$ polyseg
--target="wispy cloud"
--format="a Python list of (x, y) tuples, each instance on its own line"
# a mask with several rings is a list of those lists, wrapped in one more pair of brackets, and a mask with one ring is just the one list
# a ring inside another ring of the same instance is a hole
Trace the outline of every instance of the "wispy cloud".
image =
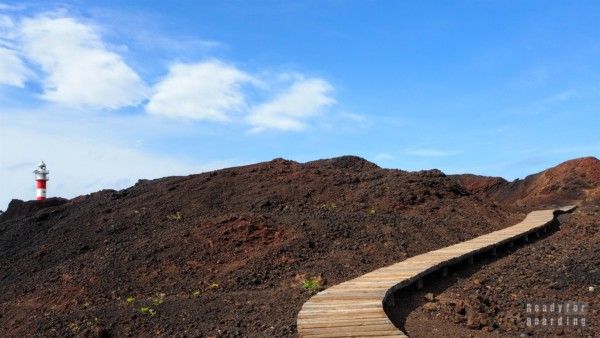
[(552, 103), (563, 102), (571, 99), (572, 98), (576, 97), (577, 93), (575, 90), (569, 89), (550, 96), (543, 99), (541, 102), (550, 104)]
[(308, 119), (322, 113), (325, 108), (332, 105), (337, 102), (331, 95), (333, 87), (330, 83), (323, 79), (319, 78), (311, 78), (307, 79), (301, 78), (296, 80), (285, 90), (276, 96), (270, 101), (266, 102), (255, 107), (247, 118), (248, 123), (253, 127), (252, 132), (260, 132), (268, 129), (272, 129), (286, 131), (296, 131), (303, 130), (307, 127)]
[(540, 98), (518, 104), (511, 107), (504, 111), (504, 113), (511, 114), (540, 114), (561, 106), (563, 104), (578, 97), (579, 93), (575, 90), (571, 89), (568, 89)]
[(374, 161), (389, 161), (394, 159), (395, 158), (393, 155), (386, 153), (382, 153), (375, 155), (373, 158)]
[(227, 47), (224, 43), (218, 41), (188, 37), (181, 37), (175, 38), (158, 34), (154, 32), (146, 31), (135, 31), (133, 37), (137, 43), (141, 44), (148, 48), (159, 48), (172, 53), (184, 54), (193, 51), (205, 51), (211, 49)]
[(311, 121), (310, 125), (328, 132), (339, 132), (343, 133), (350, 132), (354, 133), (364, 131), (370, 128), (374, 123), (373, 119), (369, 116), (337, 110), (329, 107), (325, 110), (325, 114), (320, 114), (314, 118), (314, 123)]
[(0, 45), (4, 45), (11, 44), (9, 40), (14, 39), (15, 35), (14, 29), (15, 25), (13, 21), (10, 16), (4, 15), (0, 15)]
[(600, 150), (600, 143), (593, 143), (593, 144), (570, 146), (566, 146), (554, 147), (545, 151), (545, 153), (554, 154), (572, 154), (572, 156), (587, 156), (595, 154), (599, 154)]
[(459, 153), (458, 151), (427, 148), (424, 148), (420, 149), (412, 149), (406, 150), (406, 154), (413, 156), (430, 157), (438, 157), (451, 156), (455, 155)]
[(23, 88), (28, 78), (32, 75), (28, 68), (25, 65), (20, 55), (14, 40), (16, 35), (14, 21), (8, 16), (4, 15), (0, 15), (0, 85), (6, 85), (19, 87)]
[(31, 73), (18, 55), (16, 51), (6, 48), (0, 47), (0, 85), (9, 85), (23, 88), (26, 81), (31, 75)]
[(17, 11), (21, 10), (25, 8), (25, 5), (22, 4), (18, 5), (12, 5), (4, 3), (0, 3), (0, 10), (7, 11)]
[[(206, 53), (215, 49), (227, 48), (226, 44), (220, 41), (213, 40), (196, 35), (167, 34), (161, 27), (163, 18), (161, 14), (140, 9), (134, 12), (130, 12), (103, 7), (94, 7), (89, 10), (96, 23), (102, 26), (107, 35), (118, 38), (126, 36), (130, 45), (136, 48), (143, 49), (143, 52), (160, 53), (164, 55), (173, 56), (179, 60), (193, 60), (193, 56), (201, 55), (207, 57)], [(156, 23), (152, 25), (148, 25), (149, 22)]]

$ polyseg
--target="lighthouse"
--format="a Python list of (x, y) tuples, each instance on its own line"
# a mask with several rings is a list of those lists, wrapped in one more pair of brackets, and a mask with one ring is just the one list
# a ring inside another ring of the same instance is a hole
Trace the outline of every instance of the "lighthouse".
[(49, 178), (48, 177), (49, 172), (46, 167), (46, 164), (42, 161), (38, 164), (38, 168), (34, 171), (36, 182), (36, 200), (40, 201), (44, 201), (46, 198), (46, 182)]

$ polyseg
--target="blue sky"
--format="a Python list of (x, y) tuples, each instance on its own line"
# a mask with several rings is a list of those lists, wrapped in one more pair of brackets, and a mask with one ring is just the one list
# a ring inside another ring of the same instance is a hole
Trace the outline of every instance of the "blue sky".
[(359, 155), (384, 167), (411, 170), (438, 168), (447, 173), (469, 172), (515, 179), (575, 157), (600, 155), (600, 31), (598, 2), (508, 1), (417, 2), (381, 1), (142, 1), (134, 2), (112, 1), (10, 2), (0, 0), (0, 210), (13, 198), (30, 199), (35, 195), (32, 172), (38, 159), (44, 159), (51, 171), (48, 195), (71, 197), (105, 188), (125, 188), (140, 178), (180, 175), (283, 157), (303, 161), (349, 154)]

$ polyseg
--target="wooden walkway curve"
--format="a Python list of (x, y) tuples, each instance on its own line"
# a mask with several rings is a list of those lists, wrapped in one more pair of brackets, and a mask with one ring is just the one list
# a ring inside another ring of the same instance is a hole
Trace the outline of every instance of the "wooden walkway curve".
[(412, 257), (389, 266), (381, 268), (324, 290), (312, 297), (302, 306), (297, 319), (297, 327), (300, 337), (380, 337), (385, 336), (408, 337), (391, 322), (384, 311), (383, 304), (396, 291), (414, 283), (422, 283), (422, 277), (459, 261), (472, 258), (475, 254), (485, 251), (494, 250), (501, 245), (529, 235), (544, 230), (559, 214), (574, 211), (575, 205), (561, 208), (535, 211), (528, 214), (523, 221), (515, 225), (460, 243)]

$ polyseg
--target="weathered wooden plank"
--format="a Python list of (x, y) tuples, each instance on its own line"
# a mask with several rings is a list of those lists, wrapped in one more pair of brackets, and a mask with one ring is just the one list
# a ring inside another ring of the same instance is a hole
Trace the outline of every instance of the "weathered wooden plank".
[(398, 337), (402, 338), (403, 337), (408, 337), (401, 332), (402, 331), (397, 330), (397, 332), (390, 333), (376, 332), (355, 333), (349, 332), (339, 333), (335, 332), (329, 333), (308, 334), (304, 335), (303, 333), (302, 337), (315, 337), (324, 338), (347, 337)]
[(345, 333), (353, 335), (358, 335), (362, 336), (367, 335), (374, 336), (389, 335), (398, 334), (398, 329), (390, 323), (385, 324), (379, 324), (367, 325), (348, 327), (339, 327), (317, 328), (306, 328), (302, 331), (307, 334), (324, 334), (333, 333), (338, 334), (343, 336)]

